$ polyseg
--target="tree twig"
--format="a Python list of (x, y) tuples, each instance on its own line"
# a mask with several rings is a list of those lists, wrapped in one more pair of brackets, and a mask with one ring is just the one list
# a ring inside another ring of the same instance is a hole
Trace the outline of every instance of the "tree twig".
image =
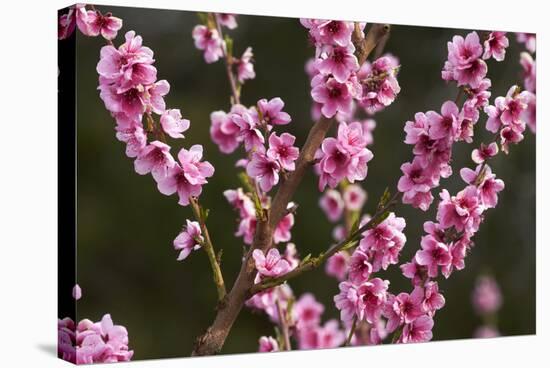
[(212, 270), (214, 282), (216, 286), (218, 297), (218, 302), (222, 303), (226, 295), (226, 289), (220, 265), (216, 256), (214, 248), (208, 231), (200, 204), (196, 198), (191, 197), (190, 202), (193, 212), (195, 218), (199, 223), (204, 239), (202, 246), (207, 254)]
[(277, 300), (276, 303), (277, 310), (279, 318), (279, 322), (284, 343), (284, 350), (290, 351), (291, 349), (289, 330), (288, 326), (288, 322), (286, 313), (284, 313), (281, 307), (279, 300)]

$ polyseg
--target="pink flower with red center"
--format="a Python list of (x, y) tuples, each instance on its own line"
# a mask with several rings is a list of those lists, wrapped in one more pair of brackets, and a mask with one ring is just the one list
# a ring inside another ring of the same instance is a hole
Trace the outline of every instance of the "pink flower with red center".
[(179, 197), (179, 204), (183, 206), (188, 206), (190, 197), (198, 197), (202, 191), (202, 185), (207, 183), (206, 178), (211, 177), (214, 172), (214, 167), (208, 162), (201, 162), (203, 151), (202, 145), (193, 145), (190, 150), (181, 149), (178, 155), (180, 163), (175, 165), (168, 170), (166, 177), (158, 181), (158, 188), (161, 193), (165, 195), (171, 195), (177, 192)]
[(200, 249), (201, 244), (204, 240), (200, 226), (198, 222), (194, 221), (186, 220), (186, 225), (182, 232), (176, 237), (173, 243), (174, 249), (181, 251), (177, 259), (179, 261), (183, 260), (194, 250)]
[(525, 44), (526, 49), (531, 53), (535, 53), (536, 51), (536, 35), (531, 33), (516, 33), (517, 42)]
[(255, 249), (252, 255), (254, 259), (256, 268), (258, 272), (261, 276), (268, 277), (276, 277), (285, 274), (291, 270), (290, 265), (284, 258), (282, 258), (277, 248), (271, 248), (266, 255), (259, 249)]
[(387, 56), (384, 56), (379, 58), (372, 63), (366, 62), (362, 65), (357, 75), (362, 87), (362, 94), (359, 103), (369, 114), (373, 114), (383, 109), (393, 103), (400, 91), (400, 87), (396, 77), (398, 65), (395, 65), (395, 59)]
[(321, 105), (321, 113), (327, 118), (332, 118), (337, 112), (348, 113), (351, 111), (354, 92), (349, 82), (341, 83), (331, 76), (327, 78), (319, 74), (318, 76), (314, 77), (311, 83), (312, 88), (311, 93), (313, 100)]
[(239, 128), (240, 139), (244, 140), (245, 148), (246, 151), (259, 150), (263, 151), (265, 147), (263, 147), (265, 140), (263, 135), (260, 129), (260, 125), (257, 116), (243, 106), (237, 105), (232, 108), (230, 117), (235, 125)]
[(406, 241), (406, 237), (403, 232), (406, 225), (404, 218), (396, 217), (394, 213), (390, 213), (387, 218), (375, 227), (365, 232), (359, 244), (359, 249), (368, 254), (373, 268), (372, 272), (376, 272), (382, 269), (386, 269), (391, 264), (397, 264), (399, 253)]
[(301, 296), (294, 304), (292, 310), (293, 319), (296, 323), (297, 328), (300, 329), (307, 327), (319, 325), (321, 317), (325, 309), (324, 305), (318, 302), (315, 298), (312, 293), (306, 293)]
[(527, 108), (523, 111), (521, 115), (521, 119), (525, 122), (530, 129), (532, 133), (536, 133), (536, 95), (530, 92), (525, 94), (525, 100), (527, 104)]
[(360, 185), (356, 184), (350, 184), (344, 189), (343, 196), (344, 203), (346, 208), (351, 211), (360, 211), (362, 208), (367, 198), (367, 195)]
[(483, 59), (488, 59), (492, 57), (497, 61), (504, 61), (506, 49), (509, 45), (509, 41), (506, 36), (506, 32), (492, 31), (487, 37), (483, 44), (484, 48)]
[(175, 161), (170, 152), (171, 147), (166, 144), (159, 141), (153, 141), (142, 149), (139, 155), (134, 162), (135, 171), (140, 175), (144, 175), (151, 173), (154, 179), (158, 182), (166, 177), (169, 169), (175, 165)]
[[(290, 213), (285, 215), (278, 224), (273, 234), (273, 242), (277, 244), (277, 243), (286, 242), (291, 239), (291, 230), (294, 224), (294, 214)], [(293, 205), (290, 202), (289, 207)]]
[(475, 163), (480, 164), (484, 163), (486, 161), (492, 157), (494, 157), (498, 152), (498, 145), (494, 142), (493, 142), (488, 145), (481, 143), (480, 148), (477, 148), (472, 151), (472, 159)]
[(165, 105), (164, 96), (168, 94), (170, 87), (169, 83), (165, 80), (160, 80), (146, 87), (149, 98), (147, 108), (147, 112), (154, 112), (160, 115), (164, 113), (165, 109)]
[(239, 237), (243, 237), (244, 243), (249, 245), (252, 244), (253, 239), (255, 232), (257, 221), (256, 216), (250, 216), (248, 217), (242, 217), (237, 230), (235, 236)]
[(251, 159), (246, 168), (247, 174), (257, 181), (262, 191), (267, 192), (271, 190), (279, 181), (279, 174), (281, 167), (277, 160), (276, 160), (271, 157), (260, 152), (254, 152)]
[(164, 132), (168, 134), (171, 137), (176, 139), (179, 138), (184, 138), (184, 135), (182, 133), (189, 129), (190, 125), (190, 121), (186, 119), (183, 119), (181, 113), (179, 109), (169, 109), (162, 114), (160, 118), (160, 123)]
[(396, 330), (400, 326), (404, 324), (409, 324), (425, 313), (422, 303), (424, 299), (424, 289), (417, 286), (410, 294), (406, 293), (401, 293), (396, 296), (389, 296), (383, 311), (384, 315), (388, 318), (388, 322), (386, 326), (387, 332), (390, 333)]
[(498, 193), (504, 189), (504, 182), (500, 179), (496, 179), (496, 175), (492, 173), (491, 168), (487, 165), (484, 166), (480, 164), (477, 167), (475, 171), (468, 168), (463, 168), (459, 171), (462, 178), (467, 184), (476, 185), (479, 190), (479, 197), (481, 201), (481, 204), (487, 208), (495, 208), (498, 201)]
[(292, 270), (296, 268), (300, 263), (300, 259), (295, 244), (290, 242), (285, 245), (287, 246), (286, 247), (283, 256), (286, 261), (290, 264)]
[(270, 336), (269, 337), (263, 336), (259, 338), (259, 352), (275, 352), (279, 351), (279, 348), (277, 340)]
[(441, 115), (434, 111), (429, 111), (426, 113), (429, 123), (429, 137), (435, 140), (444, 138), (446, 139), (457, 140), (460, 134), (459, 110), (456, 104), (452, 101), (446, 101), (441, 108)]
[(457, 231), (464, 231), (468, 233), (473, 233), (477, 231), (481, 220), (481, 216), (483, 209), (479, 199), (479, 192), (477, 187), (470, 185), (454, 196), (450, 196), (449, 192), (445, 188), (440, 194), (441, 200), (438, 207), (437, 215), (437, 219), (442, 228), (446, 229), (453, 226)]
[(357, 303), (357, 315), (359, 320), (364, 320), (370, 323), (374, 323), (382, 313), (382, 310), (387, 298), (387, 290), (389, 285), (389, 281), (378, 278), (375, 278), (363, 283), (357, 287), (358, 302)]
[(495, 105), (486, 106), (484, 109), (489, 117), (486, 124), (486, 129), (495, 134), (503, 125), (508, 127), (515, 131), (516, 133), (521, 134), (525, 128), (525, 124), (521, 119), (522, 113), (527, 107), (527, 100), (529, 92), (525, 91), (519, 93), (519, 87), (513, 85), (508, 91), (505, 97), (500, 96), (495, 99)]
[(100, 90), (100, 98), (104, 101), (106, 109), (113, 113), (122, 113), (130, 117), (136, 117), (141, 115), (146, 111), (147, 95), (145, 88), (141, 85), (127, 89), (119, 90), (114, 85), (100, 84), (99, 88)]
[(426, 315), (422, 315), (411, 323), (404, 326), (403, 331), (398, 341), (400, 343), (413, 343), (426, 342), (431, 340), (433, 336), (432, 330), (434, 323), (432, 318)]
[(58, 39), (61, 40), (68, 38), (72, 35), (76, 27), (85, 35), (88, 35), (87, 12), (85, 8), (85, 4), (76, 4), (73, 6), (69, 7), (68, 12), (60, 16), (58, 24)]
[(445, 299), (443, 295), (439, 291), (438, 283), (434, 281), (427, 281), (424, 286), (424, 299), (422, 303), (423, 308), (427, 313), (432, 318), (436, 311), (442, 308), (445, 304)]
[(106, 13), (104, 16), (101, 12), (92, 10), (88, 10), (87, 13), (87, 20), (86, 18), (88, 33), (89, 36), (98, 36), (100, 33), (105, 39), (110, 40), (114, 39), (116, 37), (117, 33), (122, 27), (122, 19), (115, 17), (110, 13)]
[(299, 154), (299, 149), (294, 146), (295, 138), (294, 136), (288, 133), (283, 133), (279, 136), (276, 135), (276, 133), (272, 133), (269, 138), (269, 148), (267, 151), (266, 155), (278, 161), (282, 169), (289, 171), (295, 171), (295, 165), (294, 161), (298, 158)]
[(340, 311), (341, 320), (347, 324), (351, 324), (355, 316), (358, 315), (359, 296), (358, 291), (358, 286), (348, 281), (344, 281), (339, 284), (340, 293), (334, 296), (334, 300), (336, 308)]
[(284, 108), (284, 103), (281, 98), (275, 97), (268, 101), (265, 99), (258, 100), (257, 104), (258, 110), (261, 116), (262, 121), (267, 124), (274, 125), (285, 125), (291, 122), (291, 118), (289, 114), (281, 110)]
[(342, 281), (345, 279), (348, 271), (348, 265), (350, 262), (350, 257), (348, 253), (344, 251), (341, 251), (334, 254), (333, 256), (329, 257), (325, 265), (325, 271), (327, 275), (335, 277), (337, 280)]
[(126, 143), (126, 155), (131, 158), (139, 156), (142, 151), (146, 146), (147, 140), (147, 136), (140, 121), (128, 118), (125, 114), (116, 114), (116, 120), (117, 124), (116, 129), (116, 137), (118, 140)]
[(239, 83), (243, 84), (247, 80), (254, 79), (256, 75), (254, 69), (252, 48), (248, 47), (242, 54), (241, 58), (237, 59), (234, 63), (237, 69), (237, 76)]
[(211, 125), (210, 128), (210, 133), (212, 141), (217, 145), (222, 153), (228, 154), (234, 152), (238, 147), (240, 143), (240, 127), (234, 123), (230, 116), (223, 111), (215, 111), (210, 114)]
[(229, 29), (234, 29), (238, 27), (236, 19), (237, 15), (233, 14), (225, 13), (216, 13), (216, 18), (220, 25), (227, 27)]
[(334, 320), (329, 320), (322, 326), (314, 326), (299, 330), (298, 337), (298, 341), (299, 349), (305, 350), (312, 349), (321, 349), (334, 348), (340, 346), (345, 342), (346, 336), (344, 332), (339, 327), (338, 321)]
[(530, 54), (526, 52), (522, 52), (520, 55), (520, 63), (523, 69), (524, 87), (526, 90), (535, 93), (536, 91), (536, 62)]
[(324, 75), (333, 75), (336, 80), (340, 83), (343, 83), (347, 81), (352, 73), (359, 69), (359, 65), (356, 56), (354, 55), (355, 47), (351, 43), (346, 46), (327, 46), (325, 57), (318, 59), (316, 69)]
[(466, 93), (467, 94), (467, 98), (464, 104), (470, 107), (477, 109), (488, 105), (491, 94), (489, 90), (492, 84), (491, 80), (487, 78), (483, 78), (478, 87), (474, 88), (469, 88)]
[(324, 44), (331, 45), (336, 45), (344, 47), (348, 46), (351, 42), (351, 37), (354, 27), (353, 22), (348, 22), (332, 20), (327, 20), (329, 21), (324, 21), (318, 24), (318, 30), (320, 39)]
[(411, 280), (414, 286), (417, 286), (423, 284), (424, 275), (426, 274), (427, 270), (425, 266), (419, 265), (416, 261), (416, 257), (413, 257), (412, 261), (405, 263), (400, 266), (403, 276)]
[(403, 203), (407, 204), (411, 204), (415, 207), (427, 211), (433, 200), (433, 197), (430, 190), (438, 185), (439, 181), (437, 173), (429, 166), (425, 168), (420, 158), (415, 157), (411, 163), (405, 163), (400, 167), (404, 175), (399, 179), (398, 186), (398, 190), (403, 193)]
[(344, 207), (344, 202), (339, 191), (331, 189), (328, 189), (323, 195), (319, 201), (319, 205), (327, 217), (330, 221), (334, 222), (338, 221), (341, 217), (343, 213)]
[(444, 69), (442, 72), (442, 78), (445, 80), (456, 80), (459, 86), (468, 85), (473, 88), (477, 88), (487, 73), (487, 65), (481, 58), (483, 52), (483, 48), (480, 42), (477, 32), (471, 32), (464, 38), (460, 36), (454, 36), (452, 42), (448, 42), (448, 59), (445, 63)]
[(220, 37), (218, 31), (215, 29), (211, 29), (203, 25), (196, 25), (192, 32), (196, 48), (204, 51), (204, 58), (207, 63), (211, 63), (216, 62), (219, 58), (223, 56), (223, 41)]
[(450, 265), (452, 258), (447, 245), (438, 241), (431, 235), (422, 236), (421, 245), (422, 250), (417, 251), (415, 258), (416, 263), (422, 266), (426, 266), (428, 275), (430, 277), (437, 277), (439, 267), (444, 267)]
[(495, 313), (502, 306), (502, 297), (499, 285), (493, 277), (489, 276), (481, 276), (477, 279), (472, 298), (472, 302), (477, 313), (481, 315)]
[(351, 258), (349, 266), (349, 280), (356, 284), (360, 284), (368, 280), (372, 272), (373, 268), (369, 260), (369, 256), (358, 247), (354, 252)]

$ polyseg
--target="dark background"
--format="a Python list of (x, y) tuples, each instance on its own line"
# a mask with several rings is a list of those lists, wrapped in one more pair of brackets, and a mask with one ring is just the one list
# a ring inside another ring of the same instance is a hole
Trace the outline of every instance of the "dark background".
[[(114, 321), (127, 327), (136, 359), (184, 356), (191, 352), (194, 340), (213, 321), (216, 294), (205, 252), (193, 252), (185, 262), (177, 262), (172, 243), (187, 218), (192, 218), (191, 209), (178, 206), (176, 197), (167, 197), (159, 193), (151, 176), (140, 176), (134, 172), (132, 160), (124, 155), (124, 145), (114, 138), (114, 122), (99, 97), (96, 68), (103, 39), (79, 36), (77, 40), (78, 208), (78, 251), (77, 278), (85, 296), (78, 302), (78, 318), (98, 320), (106, 313), (111, 313)], [(473, 313), (470, 296), (476, 277), (483, 272), (491, 272), (502, 287), (504, 302), (497, 324), (503, 335), (535, 334), (535, 136), (526, 130), (526, 139), (507, 156), (502, 154), (492, 163), (493, 171), (507, 183), (496, 210), (488, 210), (486, 220), (475, 238), (476, 246), (466, 261), (466, 269), (439, 283), (448, 303), (435, 318), (434, 340), (468, 338), (482, 321)], [(216, 249), (224, 249), (222, 265), (227, 285), (231, 285), (239, 269), (243, 243), (232, 235), (236, 228), (236, 216), (222, 195), (223, 190), (240, 186), (233, 166), (240, 153), (222, 155), (209, 137), (210, 111), (229, 109), (229, 89), (222, 61), (209, 65), (204, 63), (201, 51), (195, 49), (191, 33), (199, 18), (191, 12), (109, 7), (97, 7), (124, 19), (123, 28), (114, 42), (118, 46), (127, 30), (135, 30), (154, 51), (159, 79), (169, 80), (172, 89), (166, 100), (168, 108), (179, 108), (192, 123), (185, 140), (174, 143), (173, 153), (197, 143), (204, 144), (206, 159), (215, 166), (216, 172), (204, 189), (200, 202), (211, 209), (208, 224)], [(402, 89), (394, 104), (376, 116), (375, 143), (370, 147), (374, 154), (367, 178), (362, 184), (371, 197), (365, 208), (371, 212), (385, 187), (395, 188), (402, 163), (412, 158), (412, 147), (404, 144), (403, 124), (419, 111), (439, 110), (442, 102), (456, 97), (456, 86), (441, 81), (440, 72), (447, 55), (446, 43), (456, 34), (465, 35), (469, 31), (395, 25), (385, 50), (398, 56), (402, 66), (398, 79)], [(306, 41), (306, 32), (297, 19), (255, 16), (239, 16), (237, 29), (229, 32), (235, 40), (235, 54), (240, 55), (247, 46), (253, 46), (257, 78), (245, 84), (242, 97), (244, 105), (252, 105), (260, 98), (282, 97), (294, 121), (284, 129), (297, 136), (297, 144), (302, 144), (311, 125), (309, 81), (304, 71), (304, 62), (315, 53)], [(302, 255), (321, 252), (330, 245), (332, 227), (318, 207), (317, 178), (310, 171), (294, 197), (300, 208), (291, 236)], [(260, 335), (273, 335), (273, 326), (266, 317), (243, 309), (226, 343), (223, 353), (255, 352)], [(511, 45), (503, 62), (488, 61), (493, 97), (504, 95), (512, 84), (521, 84), (518, 45), (513, 34), (508, 34)], [(331, 298), (337, 293), (337, 281), (326, 276), (322, 268), (292, 281), (291, 285), (297, 297), (308, 290), (327, 306), (323, 320), (339, 316)], [(407, 218), (406, 236), (408, 240), (401, 257), (402, 262), (409, 260), (418, 248), (423, 222), (435, 218), (435, 205), (427, 213), (402, 205), (396, 208), (397, 215)], [(473, 145), (457, 143), (453, 153), (453, 176), (441, 183), (454, 194), (464, 186), (458, 174), (460, 167), (474, 165), (469, 158)], [(380, 276), (391, 280), (391, 292), (410, 291), (409, 283), (395, 266)], [(484, 128), (486, 117), (483, 113), (476, 130), (474, 145), (489, 141), (491, 135)]]

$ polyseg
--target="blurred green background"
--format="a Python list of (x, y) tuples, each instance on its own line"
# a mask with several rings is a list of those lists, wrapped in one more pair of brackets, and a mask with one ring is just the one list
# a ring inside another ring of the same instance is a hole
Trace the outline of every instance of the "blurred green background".
[[(78, 318), (100, 319), (104, 313), (111, 313), (114, 321), (127, 327), (136, 359), (185, 356), (191, 352), (194, 339), (208, 327), (214, 316), (215, 290), (205, 252), (193, 252), (185, 262), (177, 262), (172, 242), (192, 210), (178, 206), (176, 197), (167, 197), (159, 193), (151, 176), (139, 176), (134, 171), (132, 161), (124, 155), (124, 145), (114, 138), (114, 122), (99, 97), (96, 68), (103, 39), (77, 35), (78, 207), (78, 250), (77, 279), (85, 294), (78, 304)], [(502, 288), (504, 302), (497, 325), (504, 335), (535, 334), (535, 136), (527, 131), (525, 140), (512, 148), (510, 156), (500, 155), (493, 163), (493, 170), (506, 184), (497, 209), (488, 211), (486, 219), (475, 239), (477, 245), (467, 259), (467, 268), (439, 284), (447, 300), (446, 307), (437, 314), (433, 340), (469, 338), (481, 321), (473, 312), (470, 297), (476, 276), (485, 271), (492, 272)], [(227, 284), (231, 285), (238, 271), (242, 254), (242, 242), (233, 236), (236, 226), (236, 216), (222, 195), (223, 190), (240, 186), (233, 166), (240, 153), (227, 156), (220, 153), (209, 137), (209, 112), (229, 109), (229, 89), (222, 61), (209, 65), (204, 63), (201, 51), (195, 49), (190, 32), (199, 20), (193, 12), (111, 7), (97, 7), (123, 19), (124, 25), (114, 44), (120, 44), (126, 31), (135, 30), (154, 51), (159, 78), (168, 80), (172, 88), (166, 99), (168, 108), (178, 108), (193, 123), (183, 142), (176, 142), (173, 151), (199, 143), (204, 145), (207, 158), (217, 170), (204, 190), (200, 201), (212, 211), (207, 222), (216, 248), (223, 249), (223, 269)], [(443, 82), (439, 75), (447, 55), (446, 43), (456, 34), (466, 35), (467, 30), (459, 30), (395, 25), (385, 49), (400, 58), (402, 67), (398, 78), (402, 89), (394, 104), (376, 116), (375, 143), (370, 147), (375, 156), (369, 164), (368, 177), (362, 184), (371, 196), (365, 210), (372, 210), (385, 187), (395, 188), (402, 163), (411, 159), (411, 147), (404, 144), (404, 123), (418, 111), (439, 110), (442, 102), (456, 97), (456, 88)], [(284, 129), (297, 136), (297, 144), (302, 144), (311, 125), (309, 81), (304, 71), (304, 62), (315, 52), (307, 43), (306, 32), (297, 19), (256, 16), (239, 16), (239, 28), (229, 32), (235, 40), (235, 54), (240, 55), (247, 46), (253, 46), (257, 78), (244, 84), (242, 99), (247, 106), (262, 98), (281, 97), (294, 121)], [(318, 253), (330, 245), (332, 227), (318, 207), (317, 179), (310, 171), (294, 197), (300, 207), (291, 236), (301, 254)], [(223, 353), (256, 352), (258, 337), (273, 334), (273, 326), (265, 316), (243, 309), (224, 347)], [(308, 290), (326, 305), (324, 320), (339, 316), (331, 300), (337, 292), (337, 281), (326, 276), (322, 268), (293, 281), (291, 285), (297, 297)], [(489, 76), (493, 82), (493, 97), (504, 95), (511, 84), (521, 84), (518, 45), (513, 34), (509, 34), (511, 44), (504, 62), (489, 61)], [(423, 221), (435, 218), (434, 206), (426, 213), (401, 204), (395, 211), (407, 219), (406, 235), (408, 240), (400, 258), (408, 261), (419, 247)], [(452, 164), (455, 174), (441, 184), (455, 194), (463, 185), (458, 174), (460, 167), (473, 165), (470, 159), (471, 145), (460, 143), (455, 145)], [(391, 281), (391, 290), (396, 293), (411, 288), (396, 266), (381, 275)], [(483, 114), (476, 130), (475, 144), (491, 139), (484, 127), (486, 118)]]

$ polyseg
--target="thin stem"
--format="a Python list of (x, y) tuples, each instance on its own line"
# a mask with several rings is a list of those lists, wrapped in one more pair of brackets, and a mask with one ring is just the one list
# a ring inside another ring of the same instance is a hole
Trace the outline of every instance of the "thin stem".
[[(237, 82), (234, 74), (232, 68), (233, 63), (232, 56), (228, 52), (226, 47), (225, 40), (222, 49), (223, 54), (225, 61), (226, 71), (232, 94), (234, 104), (240, 104), (240, 94), (237, 86)], [(217, 14), (213, 13), (213, 19), (214, 19), (219, 36), (224, 41), (223, 31), (220, 22), (219, 22)]]
[(197, 199), (191, 196), (190, 202), (195, 219), (199, 222), (204, 239), (202, 246), (206, 252), (212, 268), (214, 282), (217, 289), (218, 299), (219, 303), (223, 301), (226, 295), (226, 289), (220, 265), (216, 256), (211, 238), (204, 219), (202, 213), (200, 205)]
[(281, 307), (280, 304), (279, 300), (277, 300), (276, 303), (277, 310), (279, 318), (279, 321), (283, 338), (284, 346), (284, 350), (290, 351), (291, 349), (290, 339), (289, 334), (288, 322), (286, 316)]
[(350, 332), (345, 342), (344, 346), (349, 346), (350, 344), (356, 329), (358, 320), (357, 316), (355, 316), (351, 327)]
[(396, 204), (401, 192), (397, 191), (389, 201), (383, 207), (379, 208), (369, 221), (349, 235), (347, 238), (329, 248), (326, 252), (321, 254), (317, 257), (310, 260), (300, 265), (293, 270), (281, 276), (274, 278), (269, 278), (257, 284), (254, 285), (250, 288), (249, 297), (259, 292), (279, 285), (308, 271), (315, 269), (325, 262), (326, 260), (346, 246), (357, 240), (361, 235), (364, 232), (375, 226), (380, 218), (392, 207)]

